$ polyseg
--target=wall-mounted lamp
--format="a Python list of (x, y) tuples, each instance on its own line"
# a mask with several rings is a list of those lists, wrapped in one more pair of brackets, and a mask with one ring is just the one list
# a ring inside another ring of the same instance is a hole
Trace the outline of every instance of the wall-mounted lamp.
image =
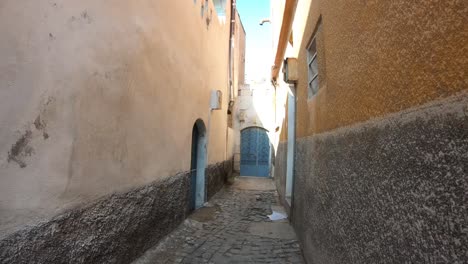
[(267, 23), (271, 23), (270, 19), (264, 19), (260, 21), (259, 25), (262, 26), (264, 25), (262, 24), (269, 22)]

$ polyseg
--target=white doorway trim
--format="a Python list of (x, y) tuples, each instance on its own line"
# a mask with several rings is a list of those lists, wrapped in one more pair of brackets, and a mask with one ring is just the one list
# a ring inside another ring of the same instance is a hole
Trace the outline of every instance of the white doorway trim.
[(294, 159), (296, 136), (296, 127), (295, 129), (296, 121), (296, 96), (295, 85), (289, 85), (288, 97), (287, 102), (288, 107), (287, 116), (287, 155), (286, 178), (285, 198), (290, 207), (292, 203), (293, 188), (294, 178)]

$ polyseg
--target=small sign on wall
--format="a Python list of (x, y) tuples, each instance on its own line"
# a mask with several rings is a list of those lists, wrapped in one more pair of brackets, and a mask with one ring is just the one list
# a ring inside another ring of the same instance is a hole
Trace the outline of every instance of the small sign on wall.
[(222, 109), (222, 92), (219, 90), (212, 90), (211, 93), (210, 104), (210, 108), (213, 110), (218, 110)]

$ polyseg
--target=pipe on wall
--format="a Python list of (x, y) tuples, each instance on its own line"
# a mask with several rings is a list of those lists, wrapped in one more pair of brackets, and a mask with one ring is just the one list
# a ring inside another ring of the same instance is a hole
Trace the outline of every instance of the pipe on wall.
[[(230, 15), (229, 19), (230, 23), (229, 35), (228, 64), (228, 83), (229, 95), (227, 109), (227, 113), (228, 117), (226, 118), (232, 118), (233, 113), (231, 113), (231, 117), (229, 115), (229, 111), (231, 102), (234, 102), (234, 80), (233, 82), (234, 76), (234, 48), (233, 50), (234, 45), (233, 43), (234, 41), (236, 17), (236, 11), (237, 13), (236, 4), (236, 0), (230, 0)], [(229, 133), (229, 128), (226, 124), (226, 130), (225, 153), (225, 161), (228, 155)]]
[(234, 89), (233, 85), (234, 85), (233, 81), (234, 77), (233, 75), (234, 67), (234, 43), (233, 45), (235, 32), (236, 14), (237, 10), (236, 9), (236, 0), (231, 0), (230, 7), (230, 21), (229, 42), (229, 86), (230, 91), (229, 100), (230, 101), (234, 99)]

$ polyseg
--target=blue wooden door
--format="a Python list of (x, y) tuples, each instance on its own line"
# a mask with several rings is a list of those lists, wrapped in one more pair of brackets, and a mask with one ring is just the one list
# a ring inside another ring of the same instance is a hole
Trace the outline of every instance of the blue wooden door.
[(250, 176), (269, 177), (270, 151), (270, 144), (268, 136), (266, 130), (257, 127), (253, 127), (242, 130), (241, 135), (241, 157), (240, 172), (242, 176)]

